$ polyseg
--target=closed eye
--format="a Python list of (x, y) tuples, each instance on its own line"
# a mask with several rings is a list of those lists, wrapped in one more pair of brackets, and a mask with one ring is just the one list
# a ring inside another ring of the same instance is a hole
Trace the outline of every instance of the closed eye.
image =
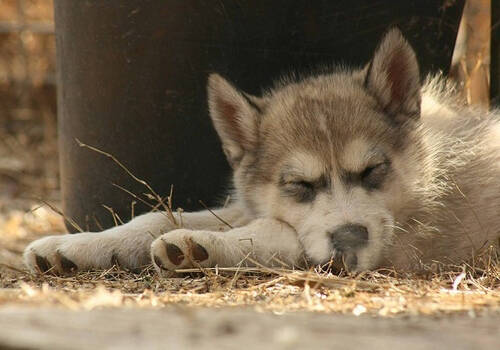
[(325, 174), (313, 179), (305, 178), (296, 174), (284, 172), (280, 175), (279, 184), (283, 196), (292, 197), (298, 202), (301, 203), (309, 202), (313, 201), (319, 191), (325, 190), (331, 185), (328, 178)]
[(315, 185), (311, 182), (305, 181), (306, 180), (302, 180), (300, 181), (295, 181), (290, 183), (291, 185), (296, 186), (302, 187), (305, 189), (310, 190), (314, 190)]
[(387, 161), (371, 166), (369, 166), (362, 171), (360, 175), (360, 178), (363, 185), (364, 186), (369, 189), (376, 189), (380, 188), (386, 177), (389, 171), (390, 165), (389, 161)]
[(370, 166), (366, 168), (365, 169), (360, 175), (361, 179), (363, 180), (369, 177), (376, 168), (384, 164), (382, 163), (374, 166)]
[(315, 198), (316, 194), (316, 187), (314, 183), (309, 181), (301, 180), (285, 182), (282, 185), (282, 193), (286, 196), (293, 197), (297, 202), (301, 203), (310, 202)]

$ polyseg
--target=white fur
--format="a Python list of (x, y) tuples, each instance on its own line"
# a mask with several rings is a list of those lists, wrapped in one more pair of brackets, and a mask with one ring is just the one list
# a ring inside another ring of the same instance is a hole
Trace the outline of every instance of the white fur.
[[(159, 258), (164, 269), (172, 270), (196, 266), (198, 264), (203, 267), (212, 267), (217, 265), (221, 267), (242, 266), (254, 266), (258, 265), (286, 267), (291, 268), (300, 262), (302, 255), (302, 250), (296, 238), (295, 230), (285, 223), (270, 219), (257, 219), (242, 227), (236, 228), (223, 232), (218, 232), (203, 230), (196, 231), (183, 229), (176, 230), (166, 233), (154, 241), (151, 247), (152, 259)], [(184, 257), (183, 261), (178, 265), (173, 264), (166, 255), (166, 244), (174, 244), (182, 250)], [(199, 244), (205, 248), (208, 254), (208, 259), (198, 262), (194, 261), (191, 249), (191, 244)], [(157, 271), (163, 271), (156, 263)]]

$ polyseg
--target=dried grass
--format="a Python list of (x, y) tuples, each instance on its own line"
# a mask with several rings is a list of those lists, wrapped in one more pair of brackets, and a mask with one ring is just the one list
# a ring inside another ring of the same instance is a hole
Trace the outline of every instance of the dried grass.
[(63, 230), (61, 217), (45, 207), (23, 214), (17, 211), (1, 218), (0, 227), (0, 306), (17, 305), (36, 307), (51, 306), (76, 310), (86, 310), (98, 308), (161, 308), (171, 304), (195, 307), (224, 307), (245, 306), (278, 313), (298, 311), (331, 312), (360, 315), (365, 314), (383, 316), (422, 315), (441, 315), (461, 313), (478, 314), (486, 312), (500, 312), (500, 261), (493, 251), (487, 251), (473, 262), (459, 266), (447, 266), (437, 263), (417, 273), (397, 273), (393, 271), (377, 271), (354, 276), (346, 274), (336, 275), (318, 271), (297, 271), (281, 269), (247, 268), (182, 269), (176, 277), (162, 278), (150, 267), (138, 274), (115, 267), (105, 271), (83, 272), (73, 276), (32, 275), (25, 271), (20, 256), (22, 249), (28, 241), (51, 232)]

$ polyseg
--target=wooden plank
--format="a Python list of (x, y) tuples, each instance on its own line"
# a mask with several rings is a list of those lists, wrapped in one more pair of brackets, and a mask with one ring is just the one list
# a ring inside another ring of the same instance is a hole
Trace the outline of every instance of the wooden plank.
[(492, 3), (492, 18), (491, 22), (492, 26), (491, 31), (491, 83), (491, 99), (492, 105), (500, 106), (500, 1), (494, 0)]
[(6, 349), (142, 349), (233, 349), (237, 347), (265, 349), (397, 349), (499, 349), (500, 345), (500, 313), (479, 317), (459, 316), (440, 318), (431, 317), (382, 318), (346, 316), (334, 314), (298, 313), (279, 315), (256, 312), (250, 309), (198, 309), (177, 307), (158, 310), (132, 309), (112, 309), (84, 312), (75, 312), (57, 309), (0, 308), (0, 349)]

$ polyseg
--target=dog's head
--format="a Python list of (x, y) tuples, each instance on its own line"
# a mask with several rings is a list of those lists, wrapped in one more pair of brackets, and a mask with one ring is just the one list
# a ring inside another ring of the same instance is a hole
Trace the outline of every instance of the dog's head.
[(382, 256), (385, 246), (392, 241), (395, 222), (399, 211), (406, 206), (408, 191), (418, 174), (415, 148), (420, 141), (414, 136), (420, 117), (420, 93), (419, 70), (414, 52), (398, 30), (392, 30), (383, 39), (369, 64), (361, 70), (338, 70), (332, 74), (316, 76), (297, 82), (287, 82), (260, 97), (251, 96), (239, 91), (219, 75), (211, 75), (208, 84), (209, 106), (214, 125), (222, 141), (224, 151), (234, 171), (234, 183), (238, 196), (255, 215), (279, 218), (294, 227), (309, 259), (319, 264), (341, 259), (350, 270), (361, 270), (374, 267)]

